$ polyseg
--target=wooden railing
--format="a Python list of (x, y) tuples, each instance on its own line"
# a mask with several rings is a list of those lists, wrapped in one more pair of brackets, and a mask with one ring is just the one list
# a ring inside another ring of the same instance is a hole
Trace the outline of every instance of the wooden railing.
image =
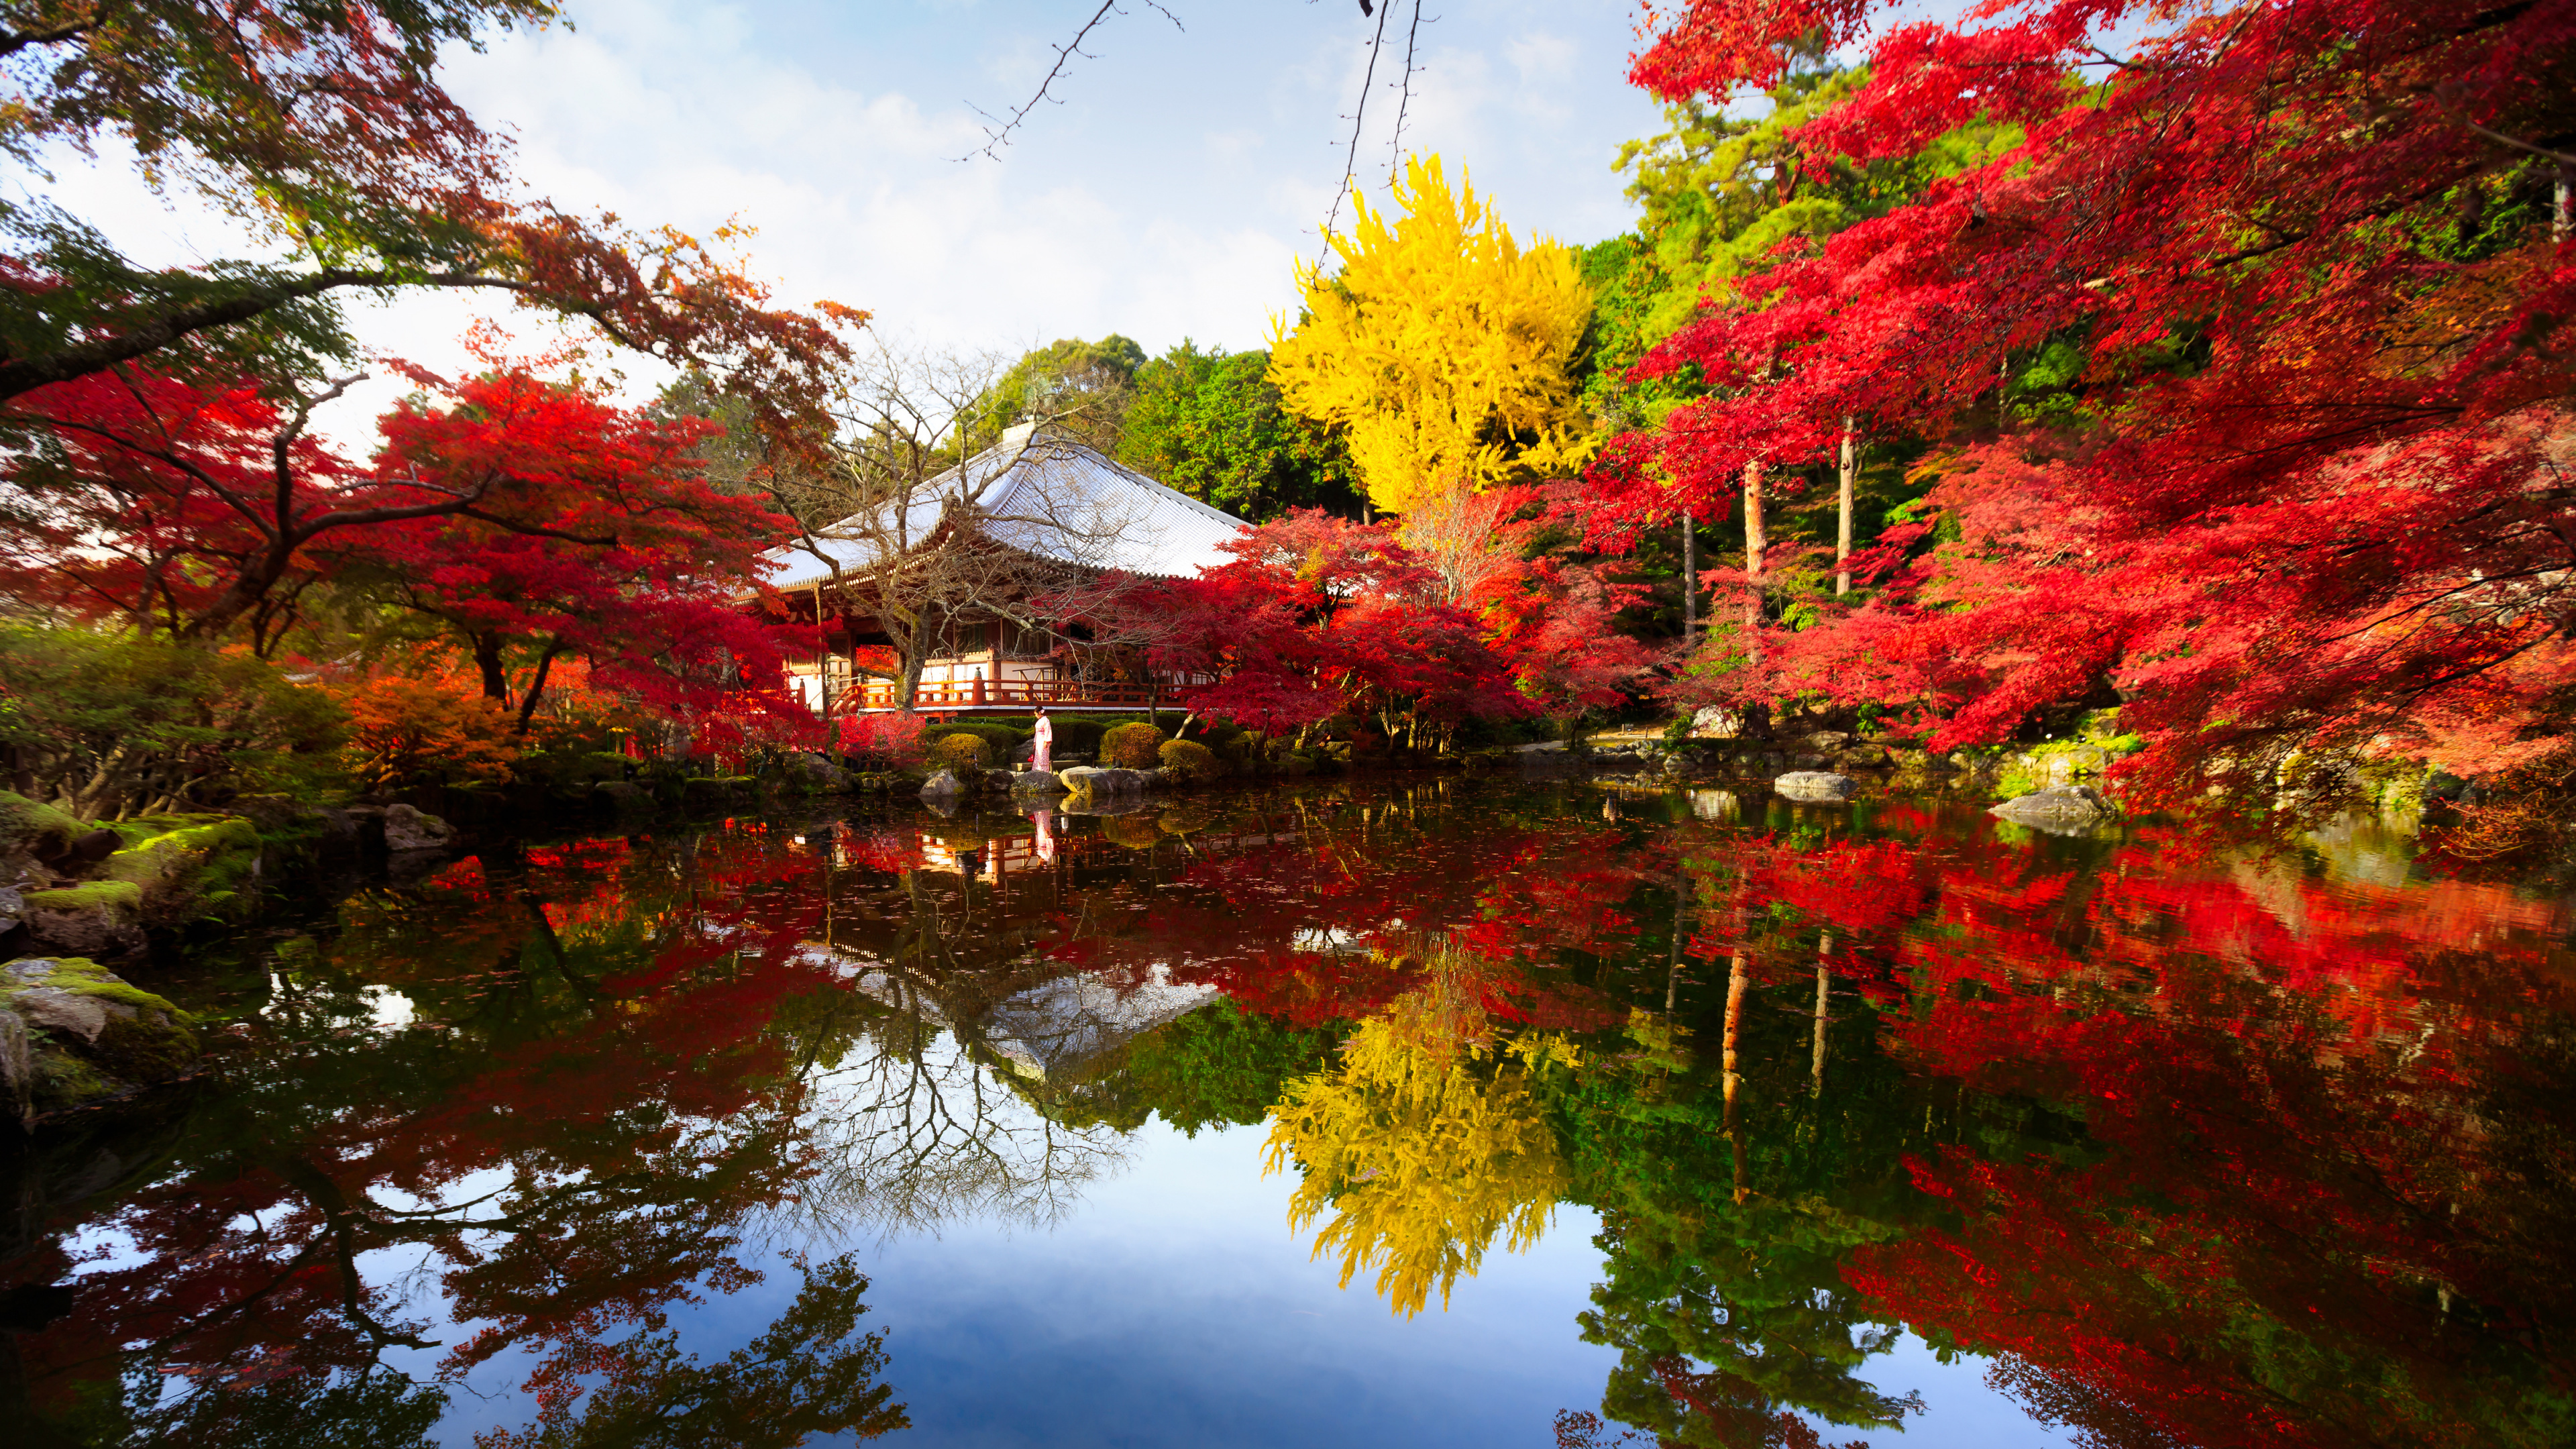
[[(1016, 680), (996, 682), (922, 683), (917, 690), (913, 708), (922, 711), (993, 708), (1010, 710), (1033, 709), (1042, 704), (1052, 708), (1150, 708), (1174, 704), (1168, 687), (1152, 682), (1092, 682), (1077, 680)], [(891, 681), (870, 681), (865, 688), (836, 693), (832, 703), (835, 716), (896, 709), (899, 691)]]

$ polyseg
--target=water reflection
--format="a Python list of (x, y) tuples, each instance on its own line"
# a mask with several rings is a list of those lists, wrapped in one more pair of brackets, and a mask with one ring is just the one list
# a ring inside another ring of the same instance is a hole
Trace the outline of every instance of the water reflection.
[[(1130, 1134), (1155, 1115), (1184, 1131), (1257, 1126), (1315, 1252), (1410, 1316), (1577, 1204), (1603, 1223), (1592, 1307), (1565, 1330), (1617, 1352), (1595, 1422), (1569, 1404), (1563, 1442), (1816, 1445), (1926, 1421), (1921, 1398), (1887, 1377), (1901, 1330), (1973, 1361), (2032, 1417), (2108, 1445), (2555, 1444), (2571, 1438), (2569, 924), (2555, 901), (2407, 877), (2402, 841), (2347, 829), (2305, 861), (2229, 854), (2149, 838), (2035, 838), (1962, 810), (1767, 806), (1756, 796), (1434, 785), (1216, 796), (1109, 818), (997, 812), (793, 822), (487, 854), (426, 881), (350, 898), (321, 929), (189, 963), (163, 989), (231, 1019), (227, 1070), (181, 1116), (59, 1136), (22, 1163), (0, 1308), (0, 1419), (32, 1424), (30, 1443), (432, 1443), (461, 1391), (518, 1406), (482, 1444), (788, 1443), (903, 1428), (901, 1327), (870, 1321), (854, 1246), (971, 1221), (1058, 1224), (1131, 1159)], [(767, 1325), (732, 1353), (686, 1352), (679, 1329), (765, 1272), (798, 1275)]]

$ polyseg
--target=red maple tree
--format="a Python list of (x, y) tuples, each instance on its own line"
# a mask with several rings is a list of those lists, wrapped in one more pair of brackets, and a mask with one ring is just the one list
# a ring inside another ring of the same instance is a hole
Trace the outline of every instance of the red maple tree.
[[(2138, 778), (2179, 798), (2210, 782), (2402, 752), (2466, 771), (2510, 765), (2540, 747), (2571, 674), (2561, 634), (2576, 533), (2565, 476), (2572, 356), (2560, 321), (2576, 303), (2563, 139), (2576, 132), (2575, 7), (2457, 0), (2287, 0), (2174, 9), (2128, 0), (2037, 0), (1892, 28), (1875, 38), (1866, 85), (1794, 137), (1817, 164), (1905, 155), (1971, 120), (2021, 127), (2021, 144), (1829, 239), (1796, 241), (1643, 363), (1647, 373), (1696, 368), (1713, 393), (1678, 410), (1603, 491), (1610, 502), (1723, 504), (1748, 463), (1825, 463), (1848, 420), (1931, 439), (1944, 451), (1930, 503), (1949, 526), (1898, 529), (1860, 563), (1887, 583), (1869, 602), (1758, 654), (1767, 689), (1920, 705), (1945, 745), (2007, 735), (2041, 706), (2115, 688), (2149, 745)], [(1862, 0), (1698, 0), (1661, 16), (1632, 77), (1660, 96), (1726, 95), (1776, 81), (1800, 45), (1857, 45), (1885, 8)], [(1642, 461), (1670, 490), (1625, 487)]]

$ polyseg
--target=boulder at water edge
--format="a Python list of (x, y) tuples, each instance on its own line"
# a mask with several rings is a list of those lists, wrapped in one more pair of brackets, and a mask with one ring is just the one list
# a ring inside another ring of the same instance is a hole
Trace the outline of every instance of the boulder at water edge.
[(398, 802), (385, 807), (383, 815), (386, 849), (393, 853), (446, 849), (454, 843), (456, 831), (442, 818), (427, 814), (405, 803)]
[(20, 915), (36, 942), (46, 949), (84, 956), (120, 957), (141, 951), (146, 943), (143, 919), (143, 890), (136, 882), (98, 879), (56, 888), (21, 892)]
[(1699, 709), (1693, 716), (1690, 733), (1694, 738), (1735, 738), (1741, 734), (1743, 722), (1740, 712), (1723, 706), (1711, 705)]
[(2013, 822), (2045, 829), (2069, 829), (2090, 825), (2110, 817), (2113, 812), (2108, 800), (2090, 787), (2081, 785), (2060, 785), (2022, 796), (1993, 807), (1991, 812)]
[(1079, 798), (1128, 796), (1141, 793), (1152, 777), (1145, 772), (1120, 768), (1078, 766), (1061, 772), (1058, 778), (1067, 791)]
[(954, 773), (946, 769), (942, 769), (931, 777), (922, 787), (919, 793), (922, 799), (936, 803), (952, 803), (966, 792), (966, 786)]
[(1858, 790), (1858, 782), (1848, 775), (1826, 771), (1796, 771), (1775, 778), (1774, 788), (1780, 795), (1793, 800), (1816, 802), (1838, 802), (1850, 799)]
[(1057, 795), (1067, 793), (1069, 788), (1054, 771), (1031, 769), (1015, 773), (1011, 780), (1011, 790), (1016, 795)]
[(139, 989), (89, 959), (21, 958), (0, 969), (0, 1110), (27, 1127), (40, 1115), (83, 1105), (185, 1075), (198, 1064), (201, 1049), (191, 1029), (193, 1019), (160, 996)]

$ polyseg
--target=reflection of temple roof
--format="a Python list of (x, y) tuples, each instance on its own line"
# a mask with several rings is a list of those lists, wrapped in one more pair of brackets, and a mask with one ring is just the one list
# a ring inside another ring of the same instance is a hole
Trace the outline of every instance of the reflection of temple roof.
[(989, 1043), (1025, 1075), (1043, 1079), (1060, 1076), (1207, 1003), (1219, 993), (1214, 986), (1172, 983), (1166, 968), (1157, 965), (1144, 983), (1123, 990), (1092, 973), (1082, 972), (1053, 980), (1000, 1002), (986, 1022)]
[[(1219, 994), (1214, 986), (1174, 983), (1165, 967), (1157, 965), (1142, 982), (1122, 988), (1091, 972), (1077, 971), (1039, 983), (997, 1002), (977, 1024), (981, 1041), (1025, 1077), (1042, 1080), (1066, 1075), (1133, 1039), (1188, 1014)], [(917, 991), (904, 992), (891, 971), (869, 957), (810, 941), (803, 951), (868, 996), (887, 1005), (915, 1009), (931, 1024), (953, 1031), (957, 1029), (934, 1000)]]

